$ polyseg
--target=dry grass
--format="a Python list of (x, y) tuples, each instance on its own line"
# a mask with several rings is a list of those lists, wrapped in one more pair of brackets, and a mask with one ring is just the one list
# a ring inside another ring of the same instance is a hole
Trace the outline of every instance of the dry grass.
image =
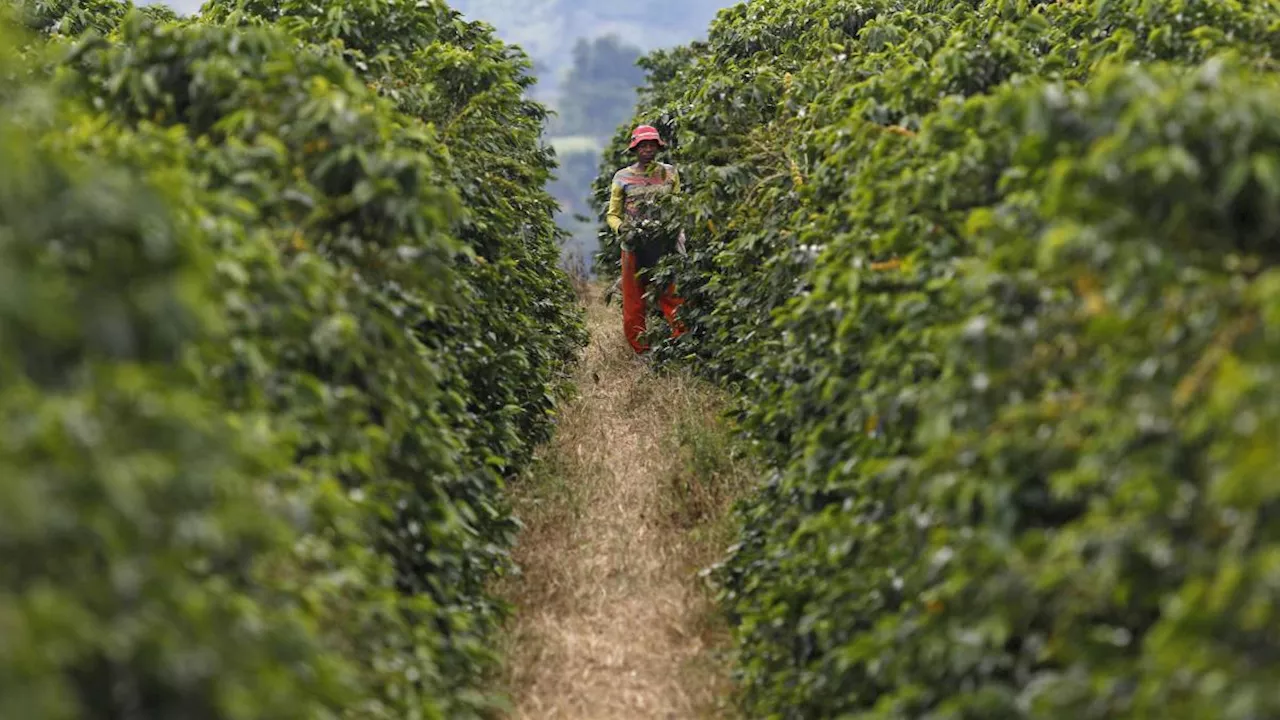
[(657, 376), (636, 360), (622, 338), (617, 308), (606, 309), (593, 287), (586, 298), (592, 339), (578, 373), (579, 396), (565, 411), (555, 440), (544, 452), (533, 473), (513, 488), (517, 510), (526, 526), (515, 552), (523, 576), (508, 581), (502, 591), (517, 607), (506, 637), (507, 685), (515, 706), (512, 718), (727, 718), (728, 681), (724, 658), (726, 635), (696, 574), (700, 568), (713, 561), (726, 542), (724, 513), (751, 475), (744, 463), (731, 459), (719, 416), (721, 399), (702, 384), (677, 376)]

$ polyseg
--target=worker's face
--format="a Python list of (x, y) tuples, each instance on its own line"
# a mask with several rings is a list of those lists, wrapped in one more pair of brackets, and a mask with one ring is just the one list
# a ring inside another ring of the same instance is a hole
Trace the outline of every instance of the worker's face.
[(659, 148), (658, 142), (653, 140), (646, 140), (637, 145), (636, 150), (637, 158), (643, 163), (651, 162), (655, 158)]

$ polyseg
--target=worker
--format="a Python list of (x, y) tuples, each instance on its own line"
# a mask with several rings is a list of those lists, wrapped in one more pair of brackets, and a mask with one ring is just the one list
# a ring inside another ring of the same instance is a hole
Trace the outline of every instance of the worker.
[[(636, 159), (634, 163), (616, 172), (612, 180), (610, 200), (606, 220), (612, 231), (620, 236), (622, 308), (624, 337), (639, 356), (650, 348), (641, 341), (646, 325), (645, 291), (648, 284), (648, 272), (659, 259), (646, 244), (645, 230), (640, 222), (658, 196), (680, 190), (679, 177), (673, 165), (655, 161), (659, 149), (666, 146), (658, 131), (650, 125), (640, 125), (633, 130), (629, 147)], [(659, 305), (672, 329), (673, 338), (678, 336), (686, 330), (676, 318), (676, 312), (684, 300), (676, 296), (674, 285), (668, 285), (659, 296)], [(680, 233), (676, 250), (684, 254), (684, 234)]]

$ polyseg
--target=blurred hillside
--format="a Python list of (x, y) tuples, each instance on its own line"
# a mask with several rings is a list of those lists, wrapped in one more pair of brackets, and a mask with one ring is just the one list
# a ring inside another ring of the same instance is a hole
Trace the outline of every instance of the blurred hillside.
[(597, 246), (595, 219), (590, 217), (589, 197), (591, 185), (599, 170), (601, 151), (616, 128), (631, 116), (636, 100), (636, 89), (644, 80), (644, 72), (635, 64), (641, 55), (640, 47), (626, 44), (614, 35), (592, 40), (578, 39), (573, 49), (572, 60), (555, 105), (557, 112), (548, 127), (549, 142), (555, 148), (560, 166), (549, 190), (562, 206), (556, 222), (570, 233), (563, 252), (566, 260), (582, 260), (581, 265), (589, 268)]
[(558, 113), (548, 128), (548, 142), (555, 147), (561, 166), (550, 190), (563, 207), (556, 221), (572, 235), (565, 245), (565, 259), (583, 258), (588, 269), (597, 246), (595, 221), (575, 219), (575, 215), (589, 215), (588, 196), (600, 163), (600, 152), (616, 128), (633, 114), (637, 88), (644, 82), (644, 73), (635, 64), (639, 57), (651, 50), (685, 44), (703, 36), (710, 21), (721, 8), (735, 4), (729, 0), (635, 0), (619, 3), (599, 3), (580, 0), (454, 0), (451, 4), (471, 19), (491, 23), (504, 40), (519, 45), (532, 57), (539, 80), (533, 95)]
[(491, 23), (503, 39), (519, 45), (539, 64), (539, 99), (554, 105), (564, 80), (572, 65), (575, 43), (582, 38), (591, 39), (612, 35), (644, 51), (686, 43), (705, 34), (707, 26), (718, 10), (734, 3), (724, 0), (629, 0), (625, 2), (605, 3), (582, 0), (456, 0), (452, 5), (470, 18)]

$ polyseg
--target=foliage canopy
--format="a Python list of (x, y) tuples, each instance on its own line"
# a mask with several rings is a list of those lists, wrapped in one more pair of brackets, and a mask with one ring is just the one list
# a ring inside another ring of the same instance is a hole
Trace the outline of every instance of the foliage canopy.
[(527, 61), (438, 1), (359, 4), (213, 2), (197, 22), (112, 3), (22, 3), (23, 25), (48, 39), (4, 33), (0, 159), (8, 169), (0, 185), (0, 437), (0, 553), (7, 559), (0, 577), (0, 715), (41, 719), (121, 716), (427, 718), (479, 717), (496, 703), (480, 682), (494, 660), (491, 634), (504, 609), (484, 588), (505, 569), (514, 526), (501, 492), (552, 427), (559, 385), (585, 336), (568, 280), (556, 267), (558, 234), (544, 185), (553, 161), (537, 140), (546, 113), (525, 98)]
[[(743, 706), (750, 717), (854, 717), (1257, 718), (1278, 714), (1280, 585), (1274, 582), (1280, 542), (1274, 470), (1280, 467), (1276, 247), (1280, 242), (1279, 5), (1205, 0), (1099, 0), (1046, 3), (1023, 0), (791, 0), (741, 4), (718, 15), (707, 42), (651, 55), (637, 121), (656, 123), (673, 143), (687, 193), (671, 218), (689, 231), (690, 257), (669, 260), (664, 271), (689, 301), (681, 312), (693, 330), (658, 350), (738, 391), (742, 424), (775, 470), (741, 513), (741, 537), (715, 575), (736, 630)], [(617, 247), (606, 232), (599, 267), (616, 275)], [(610, 162), (596, 185), (603, 199)], [(622, 125), (611, 152), (625, 148)]]

